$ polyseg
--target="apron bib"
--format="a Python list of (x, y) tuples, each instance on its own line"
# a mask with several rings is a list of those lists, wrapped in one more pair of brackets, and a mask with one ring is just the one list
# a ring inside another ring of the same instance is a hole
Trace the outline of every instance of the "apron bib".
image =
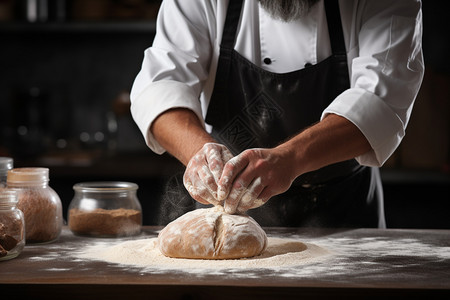
[[(337, 1), (325, 1), (325, 6), (332, 50), (331, 56), (315, 65), (307, 66), (303, 69), (287, 73), (273, 73), (256, 66), (234, 50), (234, 43), (242, 5), (241, 0), (230, 0), (223, 35), (214, 89), (206, 116), (206, 122), (213, 127), (212, 136), (228, 147), (235, 155), (248, 148), (268, 148), (276, 146), (306, 128), (319, 121), (323, 110), (341, 93), (350, 87), (346, 53), (339, 10)], [(316, 171), (307, 173), (297, 178), (286, 193), (273, 197), (264, 206), (247, 212), (263, 226), (315, 226), (340, 227), (344, 226), (359, 227), (384, 227), (384, 218), (381, 185), (377, 169), (361, 166), (353, 159), (325, 167)]]

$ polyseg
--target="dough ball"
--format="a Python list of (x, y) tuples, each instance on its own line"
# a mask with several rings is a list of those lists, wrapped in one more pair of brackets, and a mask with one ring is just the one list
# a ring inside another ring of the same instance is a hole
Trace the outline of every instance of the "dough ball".
[(252, 257), (261, 254), (265, 249), (267, 245), (267, 237), (265, 232), (255, 220), (249, 216), (239, 215), (231, 215), (224, 212), (222, 207), (218, 207), (198, 209), (187, 213), (170, 223), (159, 233), (158, 242), (160, 251), (166, 256), (176, 258), (203, 259), (235, 259)]

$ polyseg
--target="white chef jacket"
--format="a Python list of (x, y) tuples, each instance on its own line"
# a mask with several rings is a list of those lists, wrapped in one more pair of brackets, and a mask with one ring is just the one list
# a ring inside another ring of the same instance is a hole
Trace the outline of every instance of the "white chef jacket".
[[(361, 165), (381, 166), (399, 145), (404, 135), (414, 102), (423, 78), (424, 68), (422, 49), (422, 22), (421, 3), (417, 0), (340, 0), (339, 3), (348, 61), (351, 87), (336, 97), (323, 112), (322, 116), (332, 113), (345, 117), (358, 127), (370, 143), (372, 151), (356, 158)], [(134, 119), (144, 136), (147, 144), (155, 152), (160, 154), (166, 151), (154, 138), (149, 129), (153, 121), (163, 112), (172, 108), (187, 108), (194, 111), (209, 132), (212, 127), (204, 122), (213, 88), (228, 0), (164, 0), (158, 13), (156, 35), (152, 46), (145, 50), (142, 67), (135, 80), (131, 92), (131, 111)], [(237, 36), (234, 49), (253, 63), (271, 72), (282, 73), (303, 69), (306, 63), (315, 64), (332, 55), (323, 0), (316, 4), (308, 15), (292, 22), (285, 22), (271, 18), (260, 6), (258, 0), (244, 0)], [(271, 64), (264, 64), (264, 58), (270, 58)]]

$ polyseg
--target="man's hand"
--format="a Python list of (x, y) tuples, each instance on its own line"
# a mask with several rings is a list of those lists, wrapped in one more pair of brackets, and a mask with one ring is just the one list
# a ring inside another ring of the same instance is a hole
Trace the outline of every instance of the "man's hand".
[[(216, 144), (214, 140), (205, 130), (196, 114), (188, 109), (179, 108), (169, 110), (159, 116), (153, 123), (150, 130), (160, 145), (184, 164), (189, 164), (185, 172), (184, 183), (193, 198), (202, 203), (224, 204), (226, 211), (230, 213), (241, 212), (260, 206), (273, 196), (281, 193), (287, 190), (297, 176), (320, 168), (327, 165), (359, 156), (371, 150), (371, 146), (358, 127), (348, 120), (335, 114), (328, 114), (323, 120), (303, 131), (286, 142), (272, 149), (248, 149), (229, 161), (232, 156), (225, 146)], [(212, 153), (205, 148), (213, 148)]]
[(288, 152), (275, 148), (273, 149), (252, 149), (246, 150), (226, 163), (221, 177), (218, 183), (218, 199), (225, 199), (224, 207), (226, 212), (232, 214), (236, 212), (243, 213), (247, 210), (261, 206), (265, 203), (273, 196), (279, 194), (288, 190), (295, 177), (291, 171), (293, 162), (289, 157)]
[(206, 143), (190, 160), (186, 168), (183, 179), (184, 185), (192, 197), (199, 202), (203, 204), (223, 205), (223, 199), (219, 199), (217, 192), (217, 184), (221, 176), (225, 163), (233, 157), (230, 151), (223, 145), (215, 143)]

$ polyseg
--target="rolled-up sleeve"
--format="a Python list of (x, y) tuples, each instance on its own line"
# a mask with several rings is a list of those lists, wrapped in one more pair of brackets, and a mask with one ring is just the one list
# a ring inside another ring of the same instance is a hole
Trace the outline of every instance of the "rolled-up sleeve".
[(141, 69), (136, 77), (131, 90), (131, 111), (133, 118), (143, 135), (148, 146), (155, 152), (160, 154), (166, 151), (155, 139), (149, 130), (154, 120), (162, 113), (173, 108), (186, 108), (192, 110), (203, 123), (202, 110), (199, 98), (202, 91), (204, 82), (208, 77), (212, 48), (212, 43), (210, 33), (215, 31), (208, 30), (215, 24), (211, 18), (212, 14), (205, 13), (214, 9), (209, 1), (183, 1), (169, 0), (162, 3), (157, 21), (157, 32), (152, 47), (146, 49)]
[[(202, 113), (200, 103), (198, 100), (198, 96), (191, 87), (183, 83), (176, 81), (164, 80), (148, 84), (144, 90), (132, 102), (131, 109), (132, 115), (135, 121), (143, 135), (148, 146), (153, 151), (158, 154), (163, 154), (165, 150), (156, 140), (151, 133), (149, 129), (153, 121), (163, 112), (175, 108), (186, 108), (192, 110), (202, 121)], [(150, 110), (149, 107), (155, 108)]]
[(404, 136), (414, 103), (422, 81), (424, 72), (424, 67), (422, 51), (422, 25), (421, 4), (417, 1), (361, 1), (356, 16), (353, 20), (353, 24), (361, 24), (355, 37), (355, 46), (347, 52), (350, 57), (350, 70), (351, 88), (342, 93), (327, 107), (322, 116), (332, 113), (345, 117), (357, 126), (365, 136), (373, 150), (356, 158), (361, 165), (376, 166), (381, 166), (392, 154), (399, 145)]

